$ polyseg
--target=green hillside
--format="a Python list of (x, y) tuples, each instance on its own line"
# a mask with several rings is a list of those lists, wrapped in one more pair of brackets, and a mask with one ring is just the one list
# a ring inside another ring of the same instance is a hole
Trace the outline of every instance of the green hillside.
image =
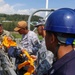
[[(5, 29), (9, 31), (13, 31), (14, 28), (17, 24), (17, 22), (23, 20), (28, 21), (29, 15), (21, 15), (17, 14), (11, 15), (4, 14), (0, 14), (0, 23), (2, 23), (4, 28)], [(43, 18), (39, 16), (33, 16), (31, 20), (31, 22), (34, 21), (38, 21), (39, 18)], [(32, 31), (34, 27), (32, 25), (31, 27)]]

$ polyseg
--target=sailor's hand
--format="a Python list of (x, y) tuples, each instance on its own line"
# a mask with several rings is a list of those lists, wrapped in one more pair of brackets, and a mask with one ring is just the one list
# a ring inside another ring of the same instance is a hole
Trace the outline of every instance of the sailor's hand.
[(10, 42), (12, 39), (12, 38), (8, 36), (7, 38)]
[(21, 51), (24, 57), (25, 55), (26, 57), (25, 51), (27, 50), (23, 49)]
[(35, 62), (37, 60), (37, 56), (33, 55), (31, 55), (31, 57)]
[[(37, 56), (33, 55), (30, 55), (33, 60), (36, 61), (37, 60)], [(23, 54), (26, 50), (24, 49), (23, 49), (21, 50)]]
[(0, 45), (0, 50), (2, 47), (2, 45)]
[(24, 53), (25, 49), (22, 49), (21, 52)]

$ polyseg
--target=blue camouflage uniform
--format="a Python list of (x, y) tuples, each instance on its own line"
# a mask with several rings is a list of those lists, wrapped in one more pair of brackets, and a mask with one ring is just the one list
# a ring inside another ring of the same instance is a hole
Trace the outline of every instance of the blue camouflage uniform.
[(48, 75), (75, 75), (75, 50), (72, 50), (72, 51), (68, 53), (64, 56), (54, 63), (51, 69), (49, 70)]
[(41, 48), (39, 49), (38, 56), (38, 64), (37, 71), (37, 75), (41, 75), (46, 74), (49, 69), (51, 68), (53, 61), (53, 57), (54, 57), (52, 52), (51, 51), (47, 51), (45, 44), (45, 40), (44, 37), (41, 43)]
[(22, 39), (20, 43), (21, 47), (26, 49), (29, 53), (36, 55), (40, 47), (40, 42), (36, 33), (32, 31), (29, 31), (25, 36), (23, 33)]

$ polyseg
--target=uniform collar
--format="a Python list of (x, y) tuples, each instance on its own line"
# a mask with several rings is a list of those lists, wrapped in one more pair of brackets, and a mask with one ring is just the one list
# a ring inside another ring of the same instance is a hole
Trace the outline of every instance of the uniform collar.
[(68, 62), (72, 59), (74, 58), (75, 60), (75, 50), (72, 50), (72, 51), (63, 56), (63, 57), (55, 62), (53, 66), (54, 69), (57, 70), (62, 66)]

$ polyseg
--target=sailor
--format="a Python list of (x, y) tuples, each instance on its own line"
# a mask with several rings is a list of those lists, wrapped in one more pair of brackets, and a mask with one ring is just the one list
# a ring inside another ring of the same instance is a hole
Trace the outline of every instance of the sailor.
[[(20, 21), (16, 24), (18, 25), (13, 29), (17, 32), (20, 32), (18, 33), (22, 35), (22, 38), (19, 46), (21, 49), (22, 50), (27, 50), (27, 52), (31, 55), (36, 59), (37, 59), (37, 53), (40, 47), (40, 42), (36, 33), (32, 31), (28, 30), (28, 25), (26, 21)], [(24, 69), (23, 67), (19, 72), (20, 75), (24, 74), (23, 73), (23, 70), (27, 70), (28, 66), (26, 68), (26, 65)], [(27, 61), (27, 58), (26, 59)], [(35, 65), (35, 62), (34, 63)]]
[(62, 8), (60, 9), (59, 9), (55, 11), (51, 14), (49, 16), (46, 22), (45, 31), (46, 29), (46, 34), (45, 38), (46, 44), (47, 49), (53, 52), (54, 56), (56, 59), (53, 64), (51, 69), (48, 71), (48, 75), (75, 75), (75, 45), (74, 47), (73, 45), (75, 41), (74, 38), (75, 40), (75, 11), (73, 9), (69, 8)]
[(3, 30), (3, 25), (4, 24), (0, 23), (0, 39), (2, 39), (5, 35), (8, 36), (9, 36), (13, 39), (14, 39), (10, 32), (4, 29)]
[(22, 39), (20, 43), (20, 46), (21, 44), (22, 48), (26, 48), (24, 49), (28, 50), (29, 53), (32, 54), (36, 55), (37, 51), (38, 51), (40, 46), (40, 42), (36, 33), (32, 31), (28, 30), (28, 25), (26, 21), (20, 21), (16, 24), (18, 25), (13, 29), (17, 32), (20, 32), (18, 33), (22, 35)]
[(45, 39), (44, 39), (46, 34), (44, 29), (45, 21), (46, 20), (40, 19), (39, 20), (35, 26), (37, 29), (37, 33), (38, 31), (39, 36), (42, 36), (41, 45), (41, 47), (38, 52), (38, 64), (37, 71), (37, 75), (41, 75), (46, 74), (47, 71), (51, 68), (53, 61), (53, 53), (52, 52), (47, 50), (46, 47), (45, 43)]
[(11, 33), (3, 28), (3, 24), (1, 22), (0, 25), (0, 48), (2, 48), (6, 51), (4, 52), (8, 52), (8, 49), (7, 48), (2, 46), (2, 44), (4, 36), (8, 36), (8, 40), (14, 40), (14, 38)]

